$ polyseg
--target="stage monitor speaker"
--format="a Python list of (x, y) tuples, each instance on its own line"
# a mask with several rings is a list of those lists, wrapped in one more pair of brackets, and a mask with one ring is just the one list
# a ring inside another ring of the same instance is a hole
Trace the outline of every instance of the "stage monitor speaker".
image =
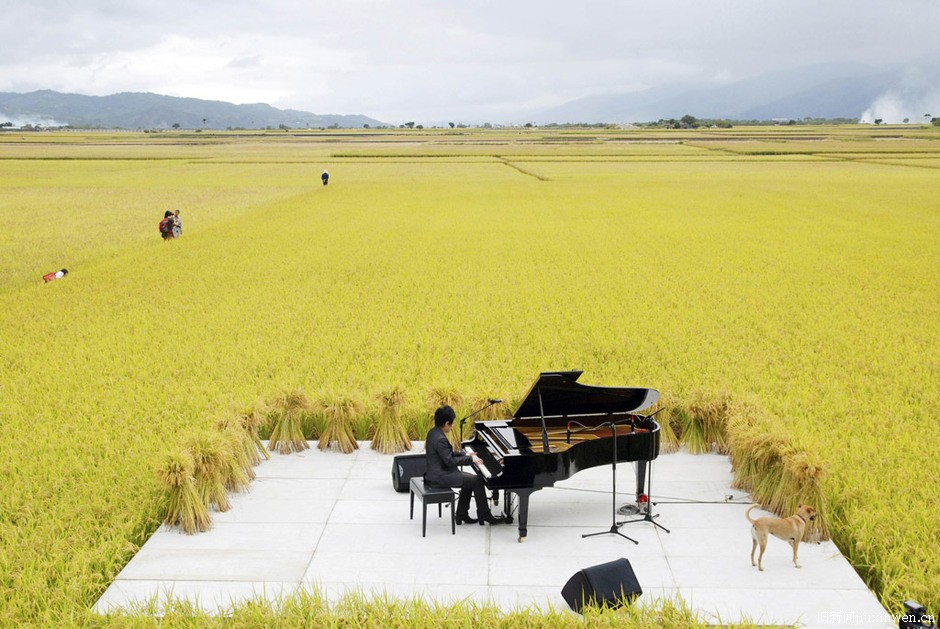
[(409, 486), (411, 478), (424, 475), (426, 471), (426, 454), (411, 454), (394, 456), (391, 474), (392, 474), (392, 483), (395, 491), (402, 493), (409, 491)]
[(630, 603), (643, 593), (628, 559), (621, 558), (616, 560), (582, 569), (570, 578), (562, 589), (561, 594), (572, 610), (579, 613), (583, 605), (591, 603), (601, 606), (614, 608), (621, 606), (624, 602)]

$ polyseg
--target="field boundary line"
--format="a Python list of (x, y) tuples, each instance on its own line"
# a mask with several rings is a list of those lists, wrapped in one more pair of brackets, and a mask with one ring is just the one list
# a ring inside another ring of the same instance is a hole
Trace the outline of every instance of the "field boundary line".
[(513, 169), (514, 169), (523, 174), (537, 179), (541, 181), (552, 181), (546, 177), (527, 170), (508, 160), (500, 156), (498, 158), (500, 162)]

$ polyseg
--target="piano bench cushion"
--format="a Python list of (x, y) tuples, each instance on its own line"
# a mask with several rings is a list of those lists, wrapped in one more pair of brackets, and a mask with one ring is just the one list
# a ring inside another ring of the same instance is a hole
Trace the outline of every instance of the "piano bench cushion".
[(410, 481), (410, 519), (414, 519), (414, 500), (416, 495), (421, 499), (422, 507), (422, 537), (426, 536), (427, 504), (438, 504), (440, 518), (442, 515), (442, 505), (446, 503), (450, 505), (450, 513), (452, 534), (455, 534), (455, 492), (449, 488), (439, 488), (426, 486), (423, 477), (413, 477)]

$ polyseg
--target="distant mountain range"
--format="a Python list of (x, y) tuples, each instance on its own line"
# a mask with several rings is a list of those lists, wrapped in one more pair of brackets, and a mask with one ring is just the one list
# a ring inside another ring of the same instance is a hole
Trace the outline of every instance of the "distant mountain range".
[[(887, 123), (922, 122), (927, 114), (940, 115), (940, 66), (930, 59), (899, 66), (878, 68), (856, 63), (829, 63), (764, 74), (754, 78), (721, 85), (669, 87), (626, 93), (611, 93), (580, 98), (550, 109), (530, 112), (522, 120), (538, 124), (557, 123), (625, 123), (653, 121), (690, 115), (703, 119), (758, 120), (820, 118), (845, 118), (870, 122), (880, 119)], [(16, 126), (32, 125), (144, 129), (208, 129), (311, 128), (353, 128), (391, 126), (364, 115), (320, 115), (303, 111), (278, 109), (264, 103), (237, 105), (226, 102), (164, 96), (151, 93), (121, 93), (108, 96), (88, 96), (44, 90), (24, 94), (0, 92), (0, 124), (9, 121)]]
[(940, 111), (940, 73), (935, 64), (925, 62), (902, 67), (877, 69), (861, 64), (823, 64), (769, 74), (729, 84), (692, 89), (671, 87), (628, 93), (616, 93), (582, 98), (533, 114), (533, 122), (541, 124), (556, 122), (603, 122), (620, 123), (654, 121), (664, 118), (679, 118), (687, 114), (700, 118), (751, 120), (822, 118), (883, 119), (887, 122), (902, 122), (905, 116), (914, 121), (922, 121), (925, 113)]
[(263, 103), (238, 105), (225, 102), (167, 96), (150, 93), (122, 93), (105, 96), (90, 96), (42, 90), (28, 93), (0, 92), (0, 123), (8, 121), (17, 126), (28, 124), (47, 126), (66, 126), (138, 129), (170, 129), (177, 125), (184, 129), (243, 129), (277, 128), (282, 125), (292, 128), (356, 128), (385, 126), (382, 122), (363, 115), (321, 115), (303, 111), (278, 109)]

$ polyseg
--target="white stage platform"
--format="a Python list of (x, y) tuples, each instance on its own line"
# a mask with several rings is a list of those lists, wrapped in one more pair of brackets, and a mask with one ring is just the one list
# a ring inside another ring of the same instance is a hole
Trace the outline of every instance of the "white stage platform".
[[(640, 543), (636, 544), (610, 533), (583, 539), (582, 534), (611, 529), (611, 466), (586, 470), (531, 497), (527, 541), (518, 544), (516, 524), (496, 526), (462, 525), (452, 536), (447, 509), (439, 520), (436, 506), (428, 506), (428, 537), (421, 537), (420, 503), (416, 504), (415, 520), (409, 520), (409, 494), (394, 492), (391, 482), (392, 455), (377, 454), (365, 441), (352, 455), (319, 451), (313, 441), (310, 450), (289, 455), (275, 454), (255, 468), (258, 476), (249, 492), (233, 496), (230, 512), (212, 514), (214, 525), (209, 532), (189, 536), (161, 526), (95, 604), (94, 610), (103, 612), (168, 595), (196, 602), (203, 609), (223, 613), (234, 604), (256, 596), (274, 599), (302, 588), (316, 588), (333, 601), (349, 591), (385, 593), (393, 597), (491, 602), (506, 610), (523, 607), (568, 609), (559, 590), (579, 569), (623, 557), (629, 559), (643, 591), (638, 602), (678, 595), (710, 621), (733, 622), (743, 618), (765, 624), (797, 624), (810, 627), (897, 627), (833, 543), (800, 545), (800, 569), (793, 568), (790, 547), (778, 539), (769, 540), (762, 573), (750, 564), (751, 536), (744, 513), (750, 501), (747, 495), (730, 487), (730, 464), (724, 455), (662, 454), (653, 464), (653, 511), (670, 534), (645, 521), (626, 525), (620, 530)], [(635, 480), (633, 464), (619, 464), (617, 470), (618, 506), (632, 501)]]

